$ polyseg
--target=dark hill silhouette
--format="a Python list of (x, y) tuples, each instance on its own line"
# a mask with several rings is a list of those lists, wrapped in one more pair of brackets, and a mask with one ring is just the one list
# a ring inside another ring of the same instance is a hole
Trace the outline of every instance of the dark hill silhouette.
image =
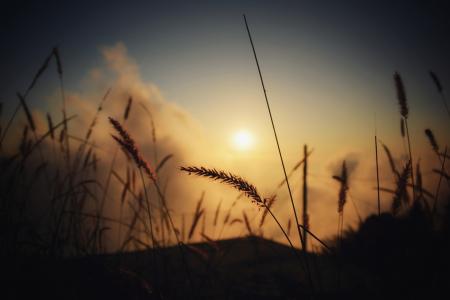
[[(152, 250), (62, 259), (38, 257), (18, 257), (5, 260), (4, 274), (7, 299), (43, 298), (48, 299), (273, 299), (308, 299), (312, 296), (316, 299), (405, 298), (448, 299), (450, 273), (449, 254), (449, 207), (443, 215), (439, 224), (433, 224), (429, 215), (418, 205), (413, 205), (411, 209), (398, 217), (387, 213), (370, 216), (355, 231), (348, 230), (344, 235), (339, 249), (335, 240), (331, 252), (319, 254), (308, 253), (307, 257), (314, 281), (314, 293), (310, 289), (301, 266), (289, 246), (255, 236), (190, 244), (183, 247), (189, 271), (187, 275), (178, 247), (174, 246)], [(340, 283), (336, 282), (340, 273)]]

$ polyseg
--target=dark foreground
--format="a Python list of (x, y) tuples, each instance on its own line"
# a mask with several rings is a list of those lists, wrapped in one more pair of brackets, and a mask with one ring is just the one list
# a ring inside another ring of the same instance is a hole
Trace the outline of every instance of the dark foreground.
[(438, 226), (440, 230), (433, 229), (420, 209), (412, 209), (409, 214), (400, 218), (388, 214), (370, 217), (355, 231), (346, 233), (338, 256), (333, 252), (307, 255), (307, 266), (311, 272), (312, 289), (302, 263), (295, 257), (291, 248), (275, 242), (256, 237), (251, 237), (194, 244), (183, 246), (184, 261), (177, 246), (151, 251), (144, 251), (67, 259), (60, 259), (36, 257), (10, 257), (3, 260), (2, 290), (7, 299), (312, 299), (385, 299), (389, 298), (412, 299), (450, 299), (449, 232), (447, 218)]

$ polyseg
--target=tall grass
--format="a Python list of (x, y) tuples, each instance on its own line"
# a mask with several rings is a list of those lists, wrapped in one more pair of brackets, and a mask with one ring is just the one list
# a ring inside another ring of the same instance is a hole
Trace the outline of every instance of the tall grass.
[[(287, 174), (286, 169), (277, 134), (267, 94), (260, 66), (251, 34), (247, 21), (246, 17), (247, 16), (243, 15), (244, 20), (249, 39), (258, 71), (259, 76), (269, 116), (273, 131), (274, 136), (276, 143), (281, 165), (283, 171), (290, 200), (299, 238), (302, 248), (302, 249), (306, 249), (304, 237), (303, 237), (293, 197)], [(302, 252), (302, 254), (307, 275), (312, 292), (314, 293), (314, 288), (310, 269), (308, 261), (305, 252)]]
[(377, 200), (378, 214), (380, 217), (381, 213), (381, 209), (380, 192), (380, 187), (379, 170), (378, 151), (378, 143), (377, 136), (376, 132), (374, 136), (375, 150), (376, 173), (377, 189)]
[(303, 233), (302, 235), (304, 239), (303, 243), (304, 247), (304, 251), (307, 251), (308, 246), (307, 233), (305, 229), (309, 227), (308, 206), (308, 195), (307, 174), (308, 166), (307, 153), (308, 153), (307, 149), (307, 145), (305, 143), (304, 148), (304, 153), (303, 174), (303, 190), (302, 188), (303, 194), (303, 214), (302, 218), (303, 226)]
[(394, 80), (397, 93), (397, 97), (400, 109), (400, 114), (404, 121), (406, 131), (406, 135), (408, 144), (409, 162), (411, 178), (413, 196), (414, 202), (416, 198), (416, 193), (414, 183), (415, 185), (413, 166), (414, 165), (413, 160), (412, 154), (410, 137), (408, 123), (409, 110), (406, 92), (402, 78), (398, 72), (394, 72)]
[[(162, 170), (174, 156), (171, 152), (165, 155), (157, 152), (156, 126), (151, 111), (141, 103), (141, 108), (147, 113), (152, 131), (153, 163), (149, 163), (144, 157), (132, 135), (125, 127), (128, 119), (132, 118), (135, 105), (131, 96), (124, 99), (124, 109), (119, 121), (113, 118), (109, 119), (114, 131), (113, 138), (117, 145), (107, 166), (105, 182), (100, 182), (99, 170), (107, 156), (105, 149), (97, 145), (93, 133), (106, 105), (110, 90), (101, 98), (91, 123), (87, 124), (87, 132), (81, 137), (72, 129), (69, 133), (69, 126), (76, 116), (69, 115), (64, 90), (62, 62), (58, 48), (54, 48), (37, 71), (25, 91), (17, 94), (17, 107), (3, 125), (2, 106), (0, 102), (0, 150), (2, 155), (0, 163), (0, 209), (3, 228), (0, 237), (2, 255), (19, 256), (25, 254), (35, 254), (53, 257), (81, 256), (110, 252), (112, 246), (108, 246), (108, 230), (118, 225), (118, 235), (114, 237), (119, 255), (131, 250), (146, 249), (151, 251), (152, 280), (157, 290), (163, 287), (163, 275), (158, 268), (163, 259), (163, 248), (171, 245), (174, 238), (181, 258), (186, 280), (189, 284), (194, 297), (202, 292), (196, 284), (195, 271), (189, 263), (188, 253), (197, 253), (206, 263), (212, 275), (211, 257), (204, 249), (191, 243), (200, 240), (221, 252), (218, 240), (224, 236), (224, 232), (233, 226), (239, 227), (251, 236), (262, 236), (267, 224), (267, 215), (272, 218), (288, 243), (293, 254), (307, 277), (313, 294), (315, 289), (307, 255), (308, 238), (313, 239), (330, 252), (335, 251), (309, 228), (308, 203), (313, 195), (308, 194), (308, 174), (310, 150), (304, 146), (302, 159), (287, 173), (259, 63), (247, 21), (244, 16), (245, 23), (258, 71), (284, 177), (270, 197), (262, 197), (256, 187), (238, 175), (219, 170), (202, 167), (181, 167), (181, 171), (228, 185), (241, 193), (229, 204), (221, 199), (213, 211), (208, 212), (204, 192), (197, 201), (193, 215), (181, 215), (181, 222), (176, 222), (174, 209), (169, 209), (165, 187), (161, 185)], [(439, 175), (435, 192), (429, 192), (424, 184), (427, 171), (418, 159), (414, 169), (408, 124), (409, 110), (404, 84), (399, 74), (395, 72), (394, 79), (400, 108), (402, 137), (407, 139), (409, 159), (400, 165), (388, 147), (381, 143), (393, 176), (393, 188), (380, 187), (378, 149), (379, 138), (375, 132), (375, 153), (377, 181), (377, 212), (380, 219), (385, 215), (381, 213), (380, 192), (392, 193), (390, 216), (401, 216), (403, 211), (412, 210), (408, 187), (413, 189), (412, 203), (421, 202), (430, 213), (433, 219), (437, 218), (437, 210), (443, 199), (441, 185), (443, 179), (449, 183), (449, 176), (446, 168), (447, 146), (443, 152), (430, 128), (424, 131), (440, 165), (433, 171)], [(28, 103), (29, 97), (43, 74), (48, 68), (53, 59), (56, 64), (56, 71), (59, 77), (62, 106), (62, 118), (53, 119), (50, 113), (46, 114), (47, 128), (41, 129)], [(337, 237), (339, 250), (344, 234), (344, 208), (347, 201), (349, 186), (347, 165), (344, 160), (340, 174), (333, 177), (339, 182), (338, 203), (338, 224)], [(302, 194), (303, 198), (302, 225), (299, 221), (289, 180), (303, 166)], [(288, 191), (293, 213), (287, 220), (281, 220), (274, 212), (273, 206), (282, 202), (277, 193), (285, 184)], [(23, 114), (25, 123), (16, 126), (21, 135), (15, 147), (15, 153), (8, 154), (4, 149), (19, 112)], [(250, 199), (263, 212), (253, 215), (247, 211), (236, 212), (236, 202), (244, 196)], [(33, 223), (33, 205), (42, 200), (49, 203), (42, 221)], [(106, 215), (107, 207), (115, 201), (119, 202), (120, 211), (117, 217)], [(296, 226), (303, 252), (299, 252), (293, 243), (291, 233), (292, 226)], [(434, 73), (430, 73), (448, 112), (442, 84)], [(121, 149), (126, 158), (125, 169), (119, 170), (116, 165), (116, 157)], [(117, 196), (111, 194), (112, 179), (117, 183), (119, 192)], [(44, 190), (46, 199), (39, 199), (32, 194), (39, 189)], [(51, 155), (42, 155), (46, 142)], [(314, 260), (314, 265), (318, 274), (321, 266)], [(428, 201), (432, 201), (432, 207), (427, 209)], [(150, 188), (154, 188), (154, 197)]]
[(447, 102), (446, 95), (444, 91), (443, 85), (442, 85), (440, 80), (436, 73), (430, 70), (429, 73), (430, 76), (432, 80), (435, 85), (438, 92), (440, 96), (444, 107), (450, 120), (450, 111)]
[[(192, 280), (191, 273), (187, 264), (186, 257), (181, 241), (179, 237), (179, 232), (175, 226), (168, 208), (167, 209), (165, 198), (156, 179), (156, 174), (153, 169), (149, 166), (148, 162), (143, 158), (134, 140), (131, 136), (122, 126), (118, 121), (110, 117), (109, 119), (111, 124), (119, 135), (119, 136), (112, 135), (112, 138), (121, 146), (123, 150), (131, 156), (139, 170), (141, 178), (144, 188), (144, 192), (146, 192), (145, 183), (142, 173), (143, 171), (152, 182), (155, 187), (165, 214), (170, 222), (171, 228), (177, 241), (178, 246), (188, 280), (191, 288), (191, 292), (195, 295), (196, 291)], [(153, 241), (154, 239), (149, 201), (147, 193), (146, 195), (147, 209), (151, 231), (151, 237)]]
[[(269, 206), (270, 199), (261, 197), (258, 192), (255, 186), (251, 184), (240, 176), (214, 169), (210, 169), (203, 167), (188, 166), (190, 167), (180, 167), (180, 170), (188, 173), (189, 174), (193, 174), (201, 177), (205, 177), (228, 185), (241, 192), (251, 200), (255, 204), (259, 207), (264, 209), (269, 214), (270, 214), (282, 232), (292, 249), (296, 249), (293, 245), (291, 240), (282, 226), (279, 221), (272, 212)], [(294, 250), (295, 256), (299, 258), (297, 252)]]
[(338, 236), (338, 240), (339, 240), (342, 234), (343, 229), (344, 217), (344, 207), (347, 201), (347, 192), (349, 188), (348, 180), (348, 176), (346, 164), (345, 159), (342, 164), (341, 173), (340, 175), (335, 175), (331, 177), (340, 183), (340, 187), (338, 197), (338, 209), (337, 209), (339, 217), (338, 220), (338, 231), (337, 229)]

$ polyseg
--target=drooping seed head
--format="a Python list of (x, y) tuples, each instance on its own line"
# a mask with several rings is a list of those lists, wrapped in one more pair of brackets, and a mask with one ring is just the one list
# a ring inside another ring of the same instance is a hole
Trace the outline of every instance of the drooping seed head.
[(110, 122), (119, 135), (119, 137), (112, 135), (113, 138), (126, 152), (130, 154), (133, 159), (138, 167), (143, 169), (146, 174), (153, 180), (155, 180), (156, 176), (154, 172), (149, 165), (144, 159), (141, 155), (139, 150), (137, 147), (135, 142), (130, 135), (122, 126), (118, 121), (110, 117), (109, 118)]
[(57, 66), (57, 71), (59, 76), (61, 77), (63, 75), (63, 71), (61, 59), (59, 53), (59, 51), (57, 47), (54, 47), (53, 50), (53, 54), (55, 58)]
[(439, 93), (441, 93), (443, 92), (443, 88), (441, 83), (438, 77), (434, 72), (430, 70), (429, 73), (429, 74), (437, 89)]
[(29, 125), (32, 130), (33, 131), (37, 130), (36, 129), (34, 120), (27, 104), (24, 97), (19, 93), (17, 93), (17, 95), (23, 108), (26, 115), (27, 120)]
[(47, 114), (48, 127), (49, 129), (50, 135), (52, 140), (54, 140), (54, 129), (52, 119), (50, 114), (48, 112)]
[(401, 134), (402, 138), (405, 138), (405, 127), (404, 120), (402, 117), (400, 120), (400, 126)]
[(133, 100), (131, 96), (128, 99), (127, 105), (124, 112), (124, 120), (127, 120), (129, 116), (130, 111), (132, 104)]
[(436, 140), (434, 135), (432, 131), (431, 130), (427, 128), (426, 130), (425, 128), (425, 133), (428, 139), (430, 144), (435, 152), (439, 155), (439, 147)]
[(216, 180), (229, 185), (242, 192), (248, 197), (256, 204), (261, 207), (266, 207), (266, 200), (261, 197), (258, 193), (255, 186), (249, 183), (241, 177), (230, 173), (227, 173), (223, 171), (219, 171), (215, 169), (209, 169), (202, 167), (181, 167), (180, 170), (186, 172), (190, 174), (194, 174), (198, 176), (207, 177), (211, 179)]

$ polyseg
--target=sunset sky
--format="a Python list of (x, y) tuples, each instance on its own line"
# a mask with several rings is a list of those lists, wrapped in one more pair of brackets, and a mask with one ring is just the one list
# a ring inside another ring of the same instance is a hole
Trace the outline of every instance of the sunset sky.
[(257, 122), (266, 120), (258, 80), (242, 18), (243, 13), (247, 14), (254, 37), (274, 112), (284, 122), (279, 122), (280, 132), (297, 134), (296, 139), (314, 144), (325, 139), (336, 142), (342, 140), (330, 124), (343, 123), (340, 131), (352, 130), (353, 141), (360, 141), (373, 126), (372, 117), (377, 113), (380, 132), (391, 127), (390, 123), (396, 112), (391, 74), (397, 69), (403, 76), (410, 96), (412, 117), (435, 118), (429, 126), (437, 127), (438, 121), (445, 119), (445, 114), (438, 114), (442, 107), (427, 74), (429, 69), (435, 70), (445, 84), (450, 79), (448, 54), (450, 47), (448, 38), (449, 26), (443, 1), (377, 1), (367, 5), (357, 1), (276, 1), (177, 2), (173, 1), (124, 5), (105, 2), (79, 1), (67, 4), (56, 1), (45, 4), (29, 1), (7, 1), (2, 8), (1, 82), (2, 86), (0, 97), (9, 102), (17, 90), (22, 91), (51, 46), (59, 44), (65, 64), (67, 86), (77, 89), (86, 72), (100, 63), (98, 48), (121, 42), (127, 47), (129, 55), (136, 60), (142, 78), (155, 84), (160, 88), (165, 98), (180, 105), (217, 135), (224, 135), (224, 122), (236, 127), (261, 127)]
[[(450, 90), (450, 27), (448, 2), (435, 1), (145, 1), (131, 3), (108, 1), (4, 1), (0, 7), (1, 28), (0, 65), (0, 101), (6, 104), (4, 115), (10, 113), (17, 101), (15, 92), (25, 90), (41, 63), (55, 45), (59, 47), (64, 66), (65, 86), (69, 93), (90, 99), (94, 108), (110, 82), (113, 90), (117, 74), (133, 73), (132, 79), (154, 87), (168, 107), (175, 107), (200, 133), (204, 152), (192, 151), (183, 157), (182, 164), (194, 163), (229, 168), (259, 185), (263, 193), (269, 192), (283, 178), (256, 67), (242, 16), (246, 14), (259, 58), (282, 148), (289, 169), (301, 158), (303, 143), (314, 149), (310, 166), (312, 188), (323, 189), (331, 204), (336, 202), (338, 187), (331, 177), (344, 158), (354, 160), (359, 170), (353, 176), (355, 185), (360, 183), (361, 188), (355, 188), (355, 199), (374, 200), (373, 137), (376, 122), (379, 138), (393, 149), (398, 158), (403, 152), (399, 126), (400, 118), (392, 75), (397, 70), (402, 76), (406, 87), (410, 109), (410, 126), (414, 155), (427, 164), (424, 174), (430, 174), (433, 157), (423, 131), (431, 127), (442, 147), (450, 141), (447, 135), (450, 124), (438, 93), (427, 72), (431, 69), (438, 74), (445, 89)], [(29, 104), (34, 111), (59, 111), (52, 98), (58, 90), (57, 76), (51, 72), (40, 79), (38, 86), (29, 96)], [(183, 131), (182, 124), (166, 134), (179, 137), (178, 147), (198, 142)], [(362, 211), (373, 209), (371, 204), (360, 204)], [(166, 129), (175, 124), (167, 121)], [(335, 213), (336, 207), (331, 207), (329, 213)], [(382, 179), (392, 183), (392, 177)], [(390, 174), (386, 168), (383, 174)]]

